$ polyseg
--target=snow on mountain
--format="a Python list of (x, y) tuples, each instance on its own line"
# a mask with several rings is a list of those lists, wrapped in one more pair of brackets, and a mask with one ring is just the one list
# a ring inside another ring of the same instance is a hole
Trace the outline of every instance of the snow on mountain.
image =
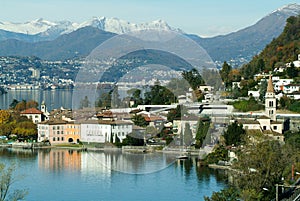
[(42, 18), (28, 22), (23, 23), (1, 22), (0, 23), (0, 29), (13, 32), (27, 34), (32, 35), (40, 33), (45, 31), (51, 27), (56, 25), (57, 24), (43, 19)]
[(116, 18), (96, 17), (95, 17), (90, 20), (82, 23), (76, 28), (81, 28), (83, 27), (90, 26), (101, 29), (102, 30), (119, 34), (121, 34), (129, 32), (142, 30), (149, 29), (170, 30), (179, 32), (183, 32), (179, 29), (176, 29), (169, 26), (165, 21), (161, 20), (152, 21), (152, 22), (136, 24), (132, 23)]
[(55, 38), (61, 35), (72, 32), (80, 28), (90, 26), (106, 31), (121, 34), (128, 32), (141, 30), (148, 29), (173, 30), (174, 31), (183, 32), (179, 29), (176, 29), (169, 26), (165, 21), (159, 20), (146, 23), (136, 24), (115, 18), (97, 17), (93, 17), (92, 19), (81, 23), (75, 23), (68, 21), (51, 22), (43, 19), (42, 18), (28, 22), (22, 23), (0, 22), (0, 29), (17, 33), (21, 33), (25, 34), (32, 35), (38, 34), (40, 36), (50, 38)]
[(289, 15), (289, 16), (294, 15), (298, 15), (300, 11), (300, 5), (296, 3), (292, 4), (289, 4), (282, 7), (272, 12), (271, 14), (275, 13), (279, 13)]

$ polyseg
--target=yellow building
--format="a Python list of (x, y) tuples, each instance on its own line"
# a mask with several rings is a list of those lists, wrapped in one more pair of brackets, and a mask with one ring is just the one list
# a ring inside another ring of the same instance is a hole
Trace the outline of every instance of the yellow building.
[(70, 143), (78, 143), (80, 140), (80, 126), (81, 128), (80, 124), (72, 123), (70, 122), (65, 125), (66, 141)]

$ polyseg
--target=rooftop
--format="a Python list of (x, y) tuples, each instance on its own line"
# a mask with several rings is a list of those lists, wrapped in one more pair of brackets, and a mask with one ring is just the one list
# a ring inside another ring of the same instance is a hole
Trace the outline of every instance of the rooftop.
[(30, 108), (28, 109), (27, 109), (21, 112), (20, 114), (43, 114), (41, 111), (35, 108)]

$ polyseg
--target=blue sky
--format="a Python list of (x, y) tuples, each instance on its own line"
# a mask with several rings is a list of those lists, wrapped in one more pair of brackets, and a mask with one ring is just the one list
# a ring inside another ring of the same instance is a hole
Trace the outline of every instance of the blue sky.
[(1, 4), (0, 9), (0, 22), (6, 21), (17, 22), (21, 22), (30, 21), (39, 18), (43, 18), (51, 21), (64, 20), (69, 20), (77, 22), (85, 21), (94, 16), (116, 17), (134, 23), (140, 23), (160, 19), (164, 20), (174, 27), (180, 28), (186, 32), (197, 34), (201, 36), (210, 36), (232, 32), (253, 24), (266, 15), (283, 6), (292, 3), (300, 3), (300, 0), (296, 1), (280, 0), (249, 0), (245, 1), (239, 0), (105, 0), (14, 0), (0, 0)]

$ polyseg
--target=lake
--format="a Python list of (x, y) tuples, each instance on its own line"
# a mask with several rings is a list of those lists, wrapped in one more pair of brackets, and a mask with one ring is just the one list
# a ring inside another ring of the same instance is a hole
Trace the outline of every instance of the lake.
[(60, 108), (61, 106), (65, 108), (72, 108), (72, 97), (73, 91), (68, 89), (58, 89), (56, 90), (9, 90), (7, 94), (0, 95), (0, 109), (8, 109), (10, 104), (12, 103), (13, 99), (15, 99), (19, 101), (24, 100), (28, 101), (29, 100), (33, 100), (37, 101), (40, 105), (42, 101), (45, 101), (49, 112), (53, 109)]
[(192, 158), (187, 160), (176, 160), (176, 155), (159, 153), (140, 154), (124, 153), (117, 151), (85, 151), (61, 149), (49, 149), (31, 150), (15, 149), (9, 148), (7, 149), (0, 149), (0, 154), (1, 162), (7, 164), (14, 162), (19, 165), (16, 174), (23, 177), (13, 184), (15, 188), (28, 189), (29, 194), (26, 196), (26, 200), (46, 201), (69, 200), (121, 201), (134, 200), (147, 201), (156, 200), (168, 200), (172, 201), (193, 200), (197, 201), (204, 200), (203, 196), (210, 196), (213, 191), (218, 191), (222, 189), (227, 185), (225, 181), (226, 175), (224, 171), (220, 170), (214, 170), (204, 167), (198, 166), (196, 158)]

